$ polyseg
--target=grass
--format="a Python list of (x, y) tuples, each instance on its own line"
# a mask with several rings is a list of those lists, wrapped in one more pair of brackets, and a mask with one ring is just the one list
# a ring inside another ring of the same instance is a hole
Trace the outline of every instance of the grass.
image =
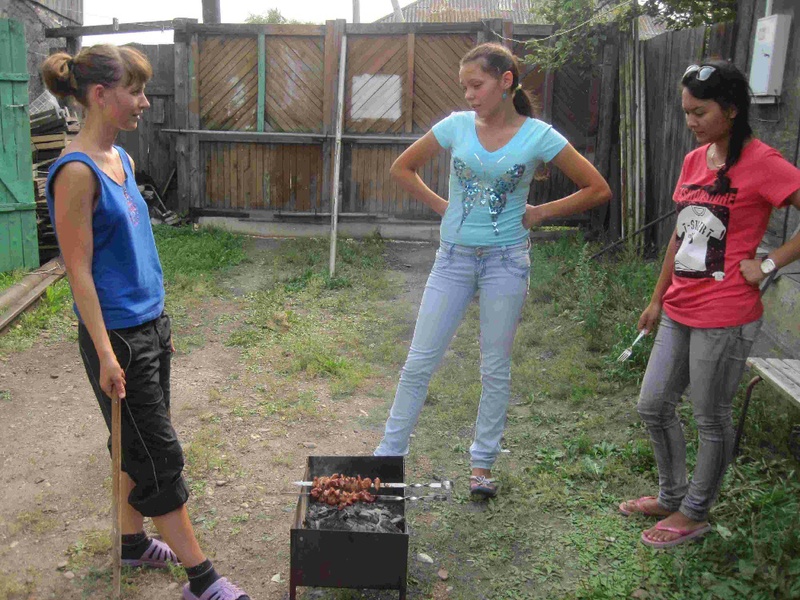
[(59, 525), (59, 521), (53, 516), (45, 512), (41, 509), (32, 509), (34, 510), (22, 511), (16, 515), (15, 521), (10, 527), (10, 532), (13, 536), (20, 532), (28, 534), (39, 535), (52, 531)]
[[(457, 482), (452, 501), (409, 505), (411, 557), (422, 551), (434, 558), (433, 568), (410, 561), (411, 592), (417, 597), (437, 597), (439, 567), (449, 570), (450, 599), (478, 600), (647, 598), (652, 600), (800, 598), (800, 490), (796, 460), (786, 451), (793, 419), (766, 385), (755, 389), (741, 458), (728, 472), (712, 516), (715, 531), (700, 542), (657, 553), (639, 542), (640, 533), (652, 520), (620, 517), (615, 508), (620, 501), (656, 491), (657, 471), (649, 439), (634, 407), (653, 337), (639, 342), (629, 362), (617, 364), (616, 357), (634, 338), (637, 318), (648, 301), (661, 262), (645, 262), (630, 248), (596, 261), (587, 259), (597, 248), (574, 238), (534, 245), (530, 294), (513, 350), (512, 399), (501, 455), (494, 469), (503, 489), (498, 499), (476, 505), (466, 496), (470, 446), (480, 390), (477, 305), (470, 307), (445, 359), (433, 379), (407, 462), (407, 478), (447, 477)], [(328, 273), (327, 240), (291, 240), (265, 246), (226, 233), (158, 228), (156, 234), (163, 261), (169, 304), (181, 337), (191, 336), (201, 312), (245, 367), (234, 388), (223, 382), (212, 389), (198, 429), (185, 443), (188, 479), (194, 493), (202, 496), (213, 481), (240, 477), (234, 449), (222, 445), (224, 421), (231, 416), (248, 423), (318, 419), (359, 393), (385, 399), (387, 405), (359, 422), (380, 429), (393, 394), (384, 381), (395, 378), (407, 352), (417, 307), (401, 301), (401, 285), (386, 263), (386, 246), (380, 238), (342, 241), (335, 278)], [(235, 536), (254, 524), (245, 513), (224, 517), (211, 508), (195, 518), (200, 532), (220, 531)], [(686, 430), (690, 468), (695, 459), (697, 433), (689, 406), (678, 410)], [(321, 598), (344, 600), (362, 598), (361, 592), (328, 589)], [(99, 589), (106, 587), (107, 571), (86, 575)], [(186, 351), (207, 343), (199, 333)], [(284, 468), (287, 458), (277, 456), (272, 464)]]
[[(373, 311), (388, 297), (389, 283), (385, 271), (383, 240), (377, 237), (360, 242), (344, 238), (339, 247), (336, 277), (331, 277), (327, 269), (329, 244), (324, 240), (288, 240), (273, 250), (256, 253), (253, 258), (262, 274), (262, 280), (241, 299), (243, 315), (228, 337), (226, 345), (239, 348), (252, 375), (250, 384), (263, 389), (285, 388), (288, 381), (325, 382), (334, 398), (353, 393), (373, 374), (374, 355), (362, 343), (367, 332), (386, 321)], [(285, 394), (281, 399), (266, 398), (260, 407), (268, 412), (286, 413), (290, 409)], [(301, 415), (309, 413), (312, 402), (301, 395), (289, 401)], [(353, 306), (362, 307), (354, 312)]]
[(24, 271), (16, 270), (9, 272), (4, 272), (0, 273), (0, 293), (4, 292), (13, 285), (19, 282), (24, 276)]
[(35, 579), (33, 573), (28, 581), (22, 582), (19, 578), (19, 574), (11, 574), (0, 571), (0, 600), (12, 600), (19, 598), (27, 597), (35, 588)]
[[(167, 306), (179, 328), (187, 325), (192, 310), (201, 305), (209, 298), (223, 293), (216, 282), (219, 272), (245, 260), (244, 238), (220, 230), (210, 229), (195, 231), (189, 226), (177, 228), (163, 225), (153, 228), (163, 268), (165, 286), (167, 290)], [(72, 310), (73, 301), (67, 278), (62, 279), (48, 288), (35, 307), (26, 311), (0, 337), (0, 356), (28, 349), (43, 335), (54, 341), (66, 339), (76, 339), (76, 318)], [(23, 272), (16, 271), (11, 273), (0, 273), (0, 292), (21, 280), (24, 276)], [(202, 344), (204, 340), (190, 335), (184, 338), (178, 337), (179, 350), (187, 351)]]
[[(785, 453), (788, 425), (775, 417), (786, 413), (767, 389), (757, 390), (756, 413), (749, 416), (747, 445), (736, 467), (730, 470), (712, 517), (716, 532), (699, 543), (659, 554), (639, 543), (639, 534), (650, 521), (620, 518), (615, 507), (621, 500), (656, 491), (657, 472), (649, 440), (634, 408), (652, 337), (639, 344), (628, 363), (615, 363), (617, 354), (632, 341), (639, 312), (646, 305), (661, 262), (645, 263), (629, 250), (597, 263), (586, 260), (594, 249), (575, 240), (536, 245), (531, 294), (514, 347), (513, 398), (503, 446), (511, 452), (501, 455), (495, 468), (504, 492), (485, 507), (477, 507), (464, 496), (469, 447), (480, 391), (477, 310), (471, 307), (446, 360), (431, 383), (428, 400), (418, 425), (408, 466), (418, 479), (438, 475), (458, 479), (460, 492), (451, 504), (431, 504), (421, 513), (412, 510), (411, 524), (424, 517), (426, 525), (414, 527), (413, 552), (425, 551), (450, 571), (454, 598), (575, 598), (588, 599), (641, 597), (670, 599), (697, 598), (800, 598), (800, 536), (797, 532), (800, 484), (796, 480), (797, 462)], [(679, 411), (687, 429), (690, 466), (696, 455), (696, 429), (688, 406)], [(436, 577), (424, 572), (417, 584), (429, 594)]]
[(110, 532), (104, 529), (92, 529), (83, 532), (80, 538), (69, 547), (67, 551), (68, 559), (68, 569), (73, 571), (90, 566), (94, 561), (95, 557), (107, 557), (111, 551), (111, 537)]
[(64, 278), (46, 289), (36, 305), (25, 312), (0, 335), (0, 356), (28, 349), (42, 334), (53, 340), (72, 338), (77, 339), (74, 327), (75, 319), (71, 310), (72, 298), (68, 282)]
[[(616, 357), (635, 338), (637, 318), (649, 299), (661, 261), (645, 262), (630, 248), (597, 262), (587, 258), (597, 249), (576, 238), (536, 245), (530, 297), (514, 347), (513, 395), (504, 445), (496, 470), (504, 492), (485, 506), (471, 503), (464, 492), (469, 469), (468, 452), (480, 391), (477, 306), (471, 306), (447, 356), (432, 382), (407, 465), (407, 476), (422, 480), (437, 476), (458, 480), (453, 502), (410, 507), (412, 555), (423, 551), (450, 572), (451, 598), (506, 600), (526, 598), (589, 599), (643, 597), (655, 599), (790, 598), (799, 594), (798, 487), (794, 475), (797, 463), (785, 453), (788, 426), (773, 416), (783, 412), (766, 389), (756, 391), (744, 458), (728, 474), (713, 516), (715, 532), (699, 543), (658, 554), (638, 542), (647, 520), (621, 518), (615, 508), (621, 500), (655, 491), (658, 476), (648, 436), (634, 409), (653, 336), (640, 342), (629, 361), (617, 364)], [(394, 281), (386, 274), (380, 240), (347, 243), (348, 254), (334, 283), (326, 274), (327, 241), (289, 241), (267, 256), (251, 255), (263, 274), (258, 286), (243, 298), (244, 313), (226, 342), (241, 351), (256, 390), (287, 386), (294, 382), (323, 381), (344, 400), (378, 376), (396, 372), (406, 355), (416, 307), (393, 302)], [(428, 598), (437, 584), (436, 571), (411, 564), (412, 586)], [(261, 399), (259, 417), (284, 414), (302, 403), (290, 395), (279, 403)], [(679, 410), (686, 427), (690, 467), (696, 455), (696, 430), (688, 405)], [(343, 600), (361, 598), (360, 592), (336, 590), (323, 597)], [(366, 420), (379, 428), (385, 415)], [(388, 402), (392, 394), (376, 392)], [(315, 418), (313, 410), (299, 418)]]

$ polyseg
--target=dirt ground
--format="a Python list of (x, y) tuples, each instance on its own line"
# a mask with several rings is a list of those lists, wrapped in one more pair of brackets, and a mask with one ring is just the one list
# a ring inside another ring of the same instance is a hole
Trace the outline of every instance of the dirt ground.
[[(51, 341), (45, 332), (31, 349), (10, 356), (0, 362), (0, 500), (0, 597), (14, 585), (25, 589), (22, 599), (58, 598), (64, 600), (105, 597), (100, 580), (108, 576), (109, 560), (105, 554), (91, 554), (91, 541), (110, 528), (110, 464), (106, 449), (106, 430), (73, 341)], [(210, 422), (216, 424), (218, 450), (233, 460), (233, 472), (212, 480), (205, 494), (188, 502), (192, 517), (203, 517), (197, 528), (202, 545), (220, 571), (246, 589), (253, 600), (274, 600), (288, 597), (289, 533), (297, 496), (265, 493), (293, 490), (289, 482), (301, 478), (307, 455), (368, 455), (380, 438), (380, 428), (362, 425), (366, 416), (386, 411), (386, 400), (356, 394), (336, 402), (336, 407), (318, 417), (289, 421), (235, 417), (215, 399), (216, 390), (224, 388), (229, 395), (251, 395), (239, 349), (224, 346), (225, 334), (212, 326), (214, 315), (231, 308), (220, 301), (210, 302), (192, 325), (192, 335), (205, 338), (203, 346), (175, 356), (173, 364), (173, 421), (184, 443)], [(426, 244), (388, 244), (390, 266), (402, 283), (397, 300), (417, 304), (434, 255), (433, 246)], [(152, 571), (130, 575), (124, 599), (180, 598), (180, 585), (170, 573)], [(313, 392), (325, 402), (325, 383)], [(237, 280), (246, 280), (248, 265), (242, 265)], [(387, 376), (385, 388), (393, 388), (396, 382)], [(380, 598), (395, 598), (397, 592), (380, 594)], [(216, 527), (203, 527), (213, 521)], [(320, 597), (316, 592), (305, 597)]]

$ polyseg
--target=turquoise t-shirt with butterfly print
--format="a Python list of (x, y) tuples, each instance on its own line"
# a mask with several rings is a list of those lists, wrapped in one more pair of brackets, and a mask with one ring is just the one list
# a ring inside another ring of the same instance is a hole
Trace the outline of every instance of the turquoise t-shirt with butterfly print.
[(567, 144), (567, 140), (550, 125), (534, 118), (528, 118), (507, 144), (492, 153), (484, 149), (478, 138), (473, 110), (453, 113), (435, 125), (432, 130), (439, 144), (452, 153), (449, 186), (449, 204), (441, 222), (440, 237), (443, 241), (464, 246), (500, 246), (517, 244), (525, 241), (530, 233), (521, 225), (535, 168), (538, 163), (551, 161)]

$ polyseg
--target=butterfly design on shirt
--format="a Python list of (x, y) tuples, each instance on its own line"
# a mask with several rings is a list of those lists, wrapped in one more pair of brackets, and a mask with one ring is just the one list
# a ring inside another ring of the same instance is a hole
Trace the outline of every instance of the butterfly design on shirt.
[(454, 157), (453, 164), (456, 175), (463, 189), (462, 208), (462, 218), (457, 230), (460, 230), (476, 202), (483, 206), (488, 203), (490, 216), (495, 235), (499, 235), (497, 224), (498, 218), (506, 206), (507, 196), (515, 190), (525, 170), (525, 165), (517, 164), (508, 169), (499, 177), (488, 183), (482, 180), (479, 175), (460, 158)]

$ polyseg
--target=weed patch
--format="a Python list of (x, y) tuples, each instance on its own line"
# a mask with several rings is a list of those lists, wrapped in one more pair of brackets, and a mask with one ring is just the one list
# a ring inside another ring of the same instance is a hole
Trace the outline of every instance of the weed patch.
[[(621, 517), (615, 509), (621, 500), (657, 492), (657, 471), (649, 437), (635, 410), (639, 383), (645, 370), (653, 335), (642, 340), (627, 363), (616, 363), (616, 356), (633, 341), (638, 316), (648, 302), (661, 261), (644, 262), (629, 249), (602, 261), (588, 261), (594, 249), (578, 239), (534, 246), (531, 292), (513, 349), (512, 401), (501, 454), (494, 469), (502, 494), (481, 510), (457, 493), (452, 505), (432, 508), (438, 527), (418, 527), (414, 544), (433, 557), (455, 552), (461, 567), (448, 566), (451, 573), (467, 582), (454, 584), (453, 598), (528, 598), (601, 599), (640, 597), (676, 600), (687, 598), (800, 598), (800, 548), (797, 463), (785, 452), (790, 426), (774, 415), (783, 414), (766, 392), (756, 393), (748, 421), (745, 455), (728, 474), (712, 517), (716, 530), (700, 542), (656, 553), (638, 541), (648, 522)], [(477, 310), (472, 306), (432, 384), (411, 446), (410, 469), (433, 464), (436, 471), (459, 482), (456, 489), (464, 493), (469, 467), (468, 453), (480, 394)], [(678, 409), (686, 434), (688, 468), (693, 467), (697, 451), (697, 431), (688, 401)], [(433, 582), (421, 581), (417, 583), (427, 593)]]
[(82, 534), (80, 538), (70, 546), (67, 551), (69, 569), (75, 571), (89, 566), (97, 556), (108, 556), (111, 551), (111, 534), (106, 530), (88, 530)]
[(0, 571), (0, 600), (12, 600), (19, 598), (27, 597), (35, 588), (35, 581), (21, 582), (17, 575)]
[(72, 337), (76, 338), (75, 328), (76, 318), (72, 310), (72, 298), (70, 289), (66, 277), (47, 288), (36, 305), (25, 312), (0, 336), (0, 356), (8, 353), (21, 351), (30, 348), (43, 332), (52, 340), (64, 339)]

